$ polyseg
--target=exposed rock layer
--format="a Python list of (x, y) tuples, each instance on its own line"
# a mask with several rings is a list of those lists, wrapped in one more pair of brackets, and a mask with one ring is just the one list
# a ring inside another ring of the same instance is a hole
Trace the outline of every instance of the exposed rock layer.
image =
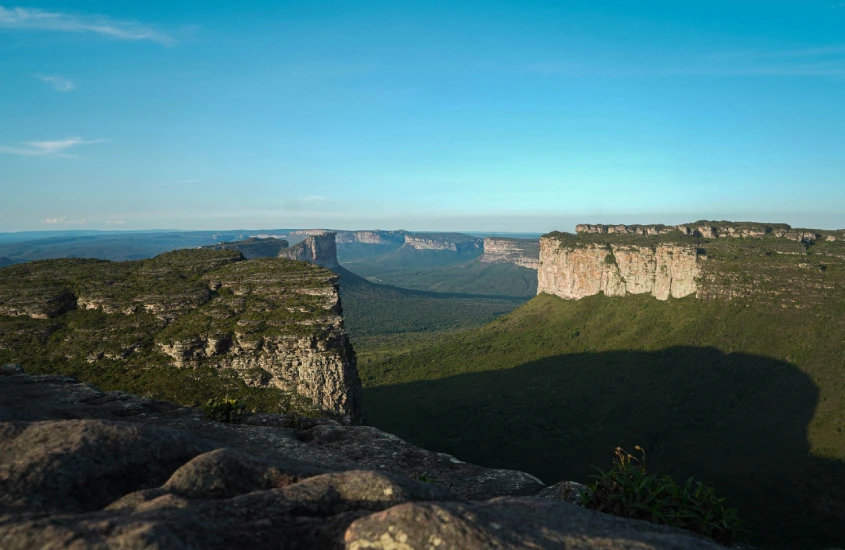
[(336, 233), (332, 232), (324, 232), (324, 233), (308, 236), (305, 240), (290, 248), (281, 250), (278, 257), (294, 260), (304, 261), (322, 266), (331, 269), (337, 268), (339, 265), (337, 260)]
[(680, 244), (662, 243), (653, 248), (646, 246), (603, 244), (574, 245), (563, 242), (553, 236), (544, 236), (540, 242), (540, 264), (538, 274), (538, 293), (554, 294), (566, 299), (578, 299), (601, 292), (609, 296), (619, 296), (648, 293), (660, 300), (685, 297), (696, 292), (698, 279), (701, 272), (700, 264), (701, 258), (695, 246)]
[(481, 263), (496, 263), (500, 262), (511, 263), (515, 265), (532, 269), (538, 269), (539, 263), (539, 241), (524, 239), (514, 239), (494, 237), (486, 237), (483, 241), (483, 248), (484, 252), (480, 259)]
[(444, 250), (458, 252), (481, 250), (483, 246), (483, 239), (461, 234), (444, 233), (438, 234), (423, 234), (415, 233), (405, 235), (405, 245), (418, 250)]
[[(336, 274), (316, 266), (273, 258), (246, 261), (235, 251), (183, 250), (140, 261), (116, 263), (92, 260), (56, 260), (26, 263), (3, 269), (0, 285), (0, 350), (15, 357), (28, 358), (33, 335), (64, 330), (64, 338), (45, 343), (49, 350), (72, 363), (103, 363), (102, 368), (144, 368), (169, 364), (179, 368), (206, 367), (233, 371), (249, 385), (272, 387), (301, 396), (311, 406), (355, 423), (361, 420), (361, 388), (354, 355), (343, 325)], [(22, 323), (13, 319), (22, 315), (44, 323)]]

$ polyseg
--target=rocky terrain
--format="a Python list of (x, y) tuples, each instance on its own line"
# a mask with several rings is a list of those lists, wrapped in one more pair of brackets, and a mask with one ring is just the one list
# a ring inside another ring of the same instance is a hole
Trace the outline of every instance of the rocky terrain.
[(682, 531), (593, 512), (560, 500), (565, 493), (556, 486), (545, 489), (539, 480), (522, 472), (481, 468), (447, 455), (426, 451), (371, 427), (342, 426), (330, 420), (316, 420), (294, 427), (284, 415), (253, 415), (243, 424), (225, 424), (208, 420), (197, 410), (114, 391), (105, 393), (64, 376), (27, 376), (17, 364), (0, 367), (0, 439), (5, 451), (0, 457), (0, 536), (6, 549), (53, 548), (323, 548), (372, 549), (460, 548), (466, 549), (503, 548), (710, 549), (719, 545)]
[(0, 360), (21, 361), (116, 384), (137, 383), (147, 375), (146, 387), (181, 373), (174, 387), (162, 387), (158, 392), (169, 396), (179, 394), (183, 400), (224, 396), (191, 394), (204, 376), (231, 377), (244, 386), (279, 390), (292, 403), (305, 409), (316, 409), (353, 423), (361, 420), (361, 391), (354, 356), (342, 321), (336, 274), (315, 265), (276, 258), (245, 260), (238, 251), (193, 249), (166, 253), (149, 260), (115, 263), (96, 260), (54, 260), (25, 263), (4, 268), (0, 276)]
[(224, 242), (204, 247), (205, 248), (216, 250), (235, 250), (240, 252), (245, 258), (249, 259), (269, 257), (275, 257), (279, 255), (281, 249), (290, 247), (287, 240), (270, 237), (266, 238), (252, 237), (241, 241)]
[(401, 230), (392, 231), (376, 230), (364, 230), (360, 231), (337, 231), (337, 245), (355, 243), (374, 245), (392, 245), (396, 247), (401, 246), (405, 241), (405, 236), (408, 232)]
[(483, 248), (484, 252), (480, 259), (481, 263), (511, 263), (518, 266), (536, 270), (539, 266), (539, 242), (534, 240), (522, 239), (516, 239), (496, 237), (485, 237), (483, 240)]
[(658, 225), (636, 226), (578, 225), (576, 235), (555, 232), (541, 238), (537, 293), (548, 293), (567, 299), (578, 299), (600, 293), (610, 296), (650, 294), (661, 300), (693, 295), (700, 299), (730, 299), (753, 296), (764, 302), (785, 307), (805, 307), (820, 303), (827, 296), (845, 290), (845, 248), (841, 231), (794, 229), (785, 224), (736, 223), (727, 222), (698, 222), (671, 227)]
[(332, 232), (323, 232), (318, 234), (313, 234), (309, 236), (303, 241), (289, 248), (281, 250), (278, 255), (281, 258), (304, 261), (332, 269), (339, 267), (337, 260), (336, 233)]

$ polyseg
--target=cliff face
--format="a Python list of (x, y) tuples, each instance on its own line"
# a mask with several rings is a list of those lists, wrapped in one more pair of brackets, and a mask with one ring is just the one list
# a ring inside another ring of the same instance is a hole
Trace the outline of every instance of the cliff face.
[(332, 232), (326, 232), (309, 236), (305, 240), (290, 248), (282, 249), (279, 253), (279, 257), (294, 260), (298, 260), (316, 264), (331, 269), (337, 268), (339, 265), (337, 259), (336, 233)]
[(460, 234), (407, 234), (404, 238), (405, 245), (416, 250), (444, 250), (456, 252), (461, 252), (481, 250), (483, 246), (483, 241), (482, 239)]
[[(103, 369), (143, 369), (170, 364), (174, 368), (209, 368), (232, 373), (250, 386), (277, 388), (310, 406), (352, 422), (361, 421), (361, 387), (354, 356), (343, 325), (336, 275), (317, 266), (273, 258), (245, 261), (237, 251), (194, 250), (166, 253), (150, 260), (116, 263), (92, 260), (55, 260), (13, 265), (0, 274), (0, 355), (27, 360), (42, 354), (64, 358), (69, 367), (98, 364)], [(33, 349), (32, 338), (46, 337), (57, 332), (62, 338), (46, 339)]]
[(483, 241), (483, 248), (484, 252), (480, 259), (481, 263), (493, 263), (504, 262), (531, 269), (538, 269), (539, 265), (539, 254), (540, 246), (538, 241), (522, 239), (513, 239), (493, 237), (486, 237)]
[(538, 293), (554, 294), (566, 299), (578, 299), (601, 292), (609, 296), (619, 296), (648, 293), (660, 300), (666, 300), (670, 297), (679, 298), (693, 294), (698, 290), (697, 281), (701, 273), (700, 263), (703, 259), (692, 245), (664, 243), (653, 248), (646, 246), (602, 244), (574, 245), (565, 243), (555, 237), (545, 236), (540, 241), (540, 257), (538, 275)]
[(356, 243), (376, 245), (391, 245), (400, 246), (404, 243), (405, 231), (362, 230), (364, 231), (341, 231), (337, 232), (336, 242), (339, 244), (345, 244)]

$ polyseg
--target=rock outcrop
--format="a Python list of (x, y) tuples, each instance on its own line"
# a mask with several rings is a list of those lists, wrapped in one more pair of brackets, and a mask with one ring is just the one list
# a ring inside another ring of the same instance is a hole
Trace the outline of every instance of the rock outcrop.
[(769, 224), (753, 222), (700, 221), (674, 226), (666, 226), (661, 224), (651, 225), (628, 225), (580, 224), (576, 226), (576, 233), (615, 234), (648, 236), (653, 235), (669, 235), (677, 232), (683, 235), (709, 239), (728, 238), (748, 238), (761, 239), (768, 236), (787, 239), (799, 242), (811, 243), (823, 237), (831, 237), (835, 240), (836, 236), (835, 232), (804, 229), (793, 229), (787, 224)]
[(521, 472), (487, 469), (415, 447), (373, 428), (341, 426), (329, 421), (308, 427), (286, 427), (280, 415), (260, 415), (253, 424), (224, 424), (204, 419), (199, 411), (117, 392), (104, 393), (63, 376), (27, 376), (14, 367), (0, 370), (0, 528), (4, 549), (55, 548), (294, 548), (401, 549), (424, 548), (574, 548), (713, 549), (722, 547), (687, 532), (592, 512), (564, 502), (526, 497), (543, 489), (539, 480)]
[(660, 300), (666, 300), (671, 297), (680, 298), (696, 293), (702, 258), (694, 245), (663, 243), (654, 247), (611, 244), (574, 244), (549, 235), (541, 238), (538, 277), (538, 293), (554, 294), (566, 299), (578, 299), (603, 292), (606, 296), (623, 296), (629, 294), (650, 294)]
[(480, 259), (481, 263), (511, 263), (518, 266), (536, 270), (539, 266), (539, 241), (535, 240), (502, 238), (498, 237), (486, 237), (483, 241), (483, 248), (484, 252)]
[(294, 260), (304, 261), (322, 266), (331, 269), (336, 269), (339, 265), (337, 260), (336, 233), (332, 232), (322, 232), (324, 233), (310, 235), (303, 241), (292, 247), (286, 249), (282, 249), (279, 253), (279, 257)]
[[(276, 388), (292, 396), (305, 407), (321, 410), (353, 423), (361, 421), (361, 387), (353, 351), (344, 328), (338, 291), (338, 276), (315, 265), (275, 258), (245, 260), (239, 252), (195, 249), (162, 254), (153, 259), (118, 263), (93, 260), (53, 260), (27, 263), (5, 268), (0, 277), (0, 351), (24, 361), (45, 354), (60, 357), (70, 366), (97, 363), (104, 369), (148, 369), (156, 366), (189, 369), (203, 367), (234, 374), (249, 386)], [(60, 330), (63, 338), (49, 339), (49, 335)], [(32, 338), (43, 340), (34, 345)]]

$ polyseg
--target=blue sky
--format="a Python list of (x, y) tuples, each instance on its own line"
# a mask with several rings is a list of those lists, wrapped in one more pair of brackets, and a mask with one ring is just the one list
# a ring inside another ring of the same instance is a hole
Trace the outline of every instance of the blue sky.
[(0, 6), (0, 230), (285, 227), (386, 228), (539, 232), (571, 229), (574, 223), (673, 223), (704, 218), (773, 221), (820, 228), (845, 228), (845, 2), (837, 0), (665, 2), (468, 1), (372, 2), (368, 1), (206, 2), (43, 2)]

